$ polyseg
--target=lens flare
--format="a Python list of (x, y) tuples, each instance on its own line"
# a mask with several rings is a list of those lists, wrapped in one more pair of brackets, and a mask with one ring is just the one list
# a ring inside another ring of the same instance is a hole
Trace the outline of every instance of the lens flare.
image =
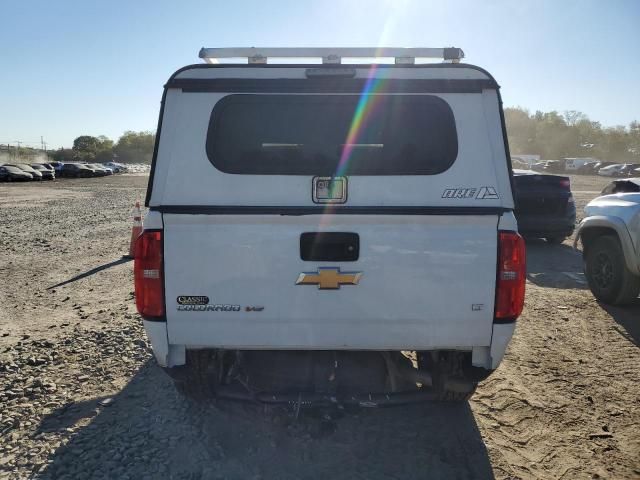
[(349, 162), (352, 156), (355, 146), (366, 130), (367, 123), (375, 110), (375, 107), (381, 97), (376, 95), (381, 89), (385, 80), (376, 76), (378, 68), (378, 64), (373, 64), (370, 69), (365, 85), (361, 94), (352, 119), (338, 165), (334, 176), (342, 176), (348, 173)]
[[(344, 176), (348, 174), (349, 164), (356, 146), (360, 141), (367, 129), (368, 123), (376, 109), (376, 106), (380, 104), (382, 97), (379, 93), (381, 92), (386, 80), (377, 76), (378, 64), (373, 64), (369, 70), (366, 81), (353, 115), (336, 170), (334, 173), (334, 177)], [(337, 205), (333, 204), (327, 204), (324, 209), (322, 217), (319, 223), (320, 227), (325, 227), (330, 223), (333, 213), (336, 209)]]

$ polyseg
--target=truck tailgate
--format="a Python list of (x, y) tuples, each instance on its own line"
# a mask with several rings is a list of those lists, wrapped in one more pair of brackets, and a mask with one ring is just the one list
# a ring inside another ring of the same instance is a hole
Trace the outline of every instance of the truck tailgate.
[[(465, 347), (491, 345), (497, 248), (497, 215), (310, 215), (292, 216), (270, 215), (220, 215), (164, 214), (165, 289), (169, 343), (197, 346), (205, 339), (208, 346), (245, 349), (423, 349), (454, 346)], [(354, 261), (305, 261), (301, 259), (300, 238), (304, 232), (350, 232), (359, 236), (359, 258)], [(334, 289), (320, 289), (315, 284), (297, 284), (301, 273), (317, 274), (320, 268), (329, 268), (334, 272), (360, 273), (357, 285), (346, 284)]]

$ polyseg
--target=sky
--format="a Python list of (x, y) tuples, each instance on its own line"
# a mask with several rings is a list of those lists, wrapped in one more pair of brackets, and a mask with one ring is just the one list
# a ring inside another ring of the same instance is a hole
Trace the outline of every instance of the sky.
[(341, 46), (462, 47), (468, 62), (489, 70), (501, 85), (504, 106), (521, 106), (532, 111), (579, 110), (605, 126), (626, 125), (640, 115), (640, 0), (493, 0), (485, 1), (461, 0), (346, 0), (320, 1), (290, 0), (233, 1), (173, 0), (0, 0), (0, 143), (40, 146), (41, 136), (50, 148), (69, 147), (78, 135), (105, 135), (115, 140), (126, 130), (155, 130), (163, 85), (173, 71), (187, 64), (199, 63), (199, 47), (262, 46), (278, 47)]

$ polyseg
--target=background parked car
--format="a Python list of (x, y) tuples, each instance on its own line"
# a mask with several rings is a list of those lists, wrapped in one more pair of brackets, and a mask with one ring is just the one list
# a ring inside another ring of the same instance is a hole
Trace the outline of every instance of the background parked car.
[(65, 163), (61, 171), (60, 176), (64, 177), (68, 177), (77, 178), (81, 177), (85, 178), (94, 176), (94, 171), (86, 166), (81, 164), (75, 163)]
[(103, 164), (105, 167), (110, 168), (112, 169), (114, 173), (121, 173), (125, 171), (126, 171), (126, 169), (125, 165), (115, 162), (107, 162)]
[(93, 170), (95, 176), (104, 176), (109, 175), (113, 173), (112, 171), (99, 164), (93, 163), (88, 163), (84, 165)]
[(513, 170), (516, 206), (515, 213), (519, 232), (526, 237), (545, 238), (549, 243), (558, 244), (573, 233), (575, 227), (576, 215), (575, 203), (570, 188), (570, 178), (563, 176), (541, 174), (531, 171)]
[(29, 181), (33, 179), (33, 176), (29, 173), (17, 167), (10, 165), (0, 165), (0, 181)]
[(65, 163), (57, 161), (53, 161), (49, 163), (54, 169), (56, 174), (59, 176), (64, 164)]
[(635, 165), (627, 163), (628, 164), (616, 164), (610, 165), (600, 169), (597, 174), (603, 176), (618, 177), (623, 177), (632, 175)]
[(547, 161), (540, 161), (532, 163), (531, 168), (531, 170), (540, 171), (546, 166)]
[(598, 161), (593, 161), (582, 164), (577, 170), (576, 173), (581, 174), (595, 175), (602, 166), (602, 162)]
[(583, 158), (565, 158), (561, 160), (564, 162), (564, 167), (565, 171), (579, 173), (582, 168), (587, 164), (599, 162), (600, 161), (596, 159), (591, 157), (587, 157)]
[(621, 164), (613, 164), (600, 168), (598, 171), (598, 175), (603, 176), (612, 176), (610, 177), (617, 176), (618, 171), (624, 166)]
[(624, 164), (624, 168), (621, 170), (620, 175), (622, 177), (630, 177), (635, 176), (635, 169), (640, 167), (640, 165), (636, 164)]
[(32, 164), (31, 167), (36, 170), (42, 174), (42, 178), (46, 180), (55, 180), (55, 172), (53, 168), (54, 167), (51, 167), (47, 168), (46, 164), (41, 164), (35, 163), (37, 164)]
[(514, 169), (528, 169), (530, 168), (528, 164), (519, 158), (515, 157), (511, 157), (511, 162), (513, 170)]
[(44, 178), (43, 177), (42, 173), (34, 169), (30, 166), (26, 164), (12, 164), (10, 165), (18, 168), (32, 175), (34, 181), (35, 180), (41, 180)]
[(106, 172), (106, 175), (111, 175), (114, 173), (113, 169), (102, 164), (98, 163), (93, 163), (95, 164), (91, 164), (91, 166), (102, 170)]
[(545, 164), (542, 168), (542, 171), (550, 173), (561, 173), (565, 171), (564, 162), (563, 162), (559, 160), (547, 160)]
[(616, 162), (604, 161), (602, 162), (601, 163), (600, 168), (608, 167), (609, 166), (618, 164)]

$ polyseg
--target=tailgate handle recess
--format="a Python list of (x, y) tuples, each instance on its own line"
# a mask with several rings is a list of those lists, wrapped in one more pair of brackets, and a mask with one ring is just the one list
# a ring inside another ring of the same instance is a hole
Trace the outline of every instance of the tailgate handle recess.
[(356, 233), (334, 232), (306, 232), (301, 234), (300, 239), (300, 255), (302, 260), (307, 261), (356, 261), (359, 257), (359, 235)]

